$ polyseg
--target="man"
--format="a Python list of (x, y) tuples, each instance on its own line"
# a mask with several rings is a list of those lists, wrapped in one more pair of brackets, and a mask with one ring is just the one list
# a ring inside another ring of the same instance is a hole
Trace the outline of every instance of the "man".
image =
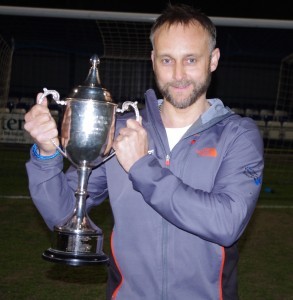
[[(145, 108), (141, 113), (141, 124), (131, 117), (116, 117), (116, 136), (113, 145), (116, 155), (94, 170), (89, 178), (87, 206), (93, 207), (109, 196), (115, 223), (111, 239), (111, 258), (109, 269), (107, 299), (139, 300), (216, 299), (237, 299), (237, 242), (247, 225), (254, 211), (260, 191), (263, 168), (263, 145), (261, 136), (253, 120), (236, 115), (218, 99), (207, 99), (206, 95), (211, 79), (211, 73), (217, 69), (220, 53), (216, 45), (216, 30), (210, 19), (200, 12), (186, 5), (169, 5), (153, 25), (150, 36), (153, 47), (151, 57), (157, 84), (163, 99), (158, 100), (152, 89), (145, 92)], [(34, 106), (25, 116), (25, 128), (35, 140), (39, 152), (33, 151), (27, 166), (30, 190), (34, 202), (50, 229), (72, 211), (75, 203), (74, 192), (77, 180), (76, 170), (72, 167), (64, 175), (62, 158), (50, 140), (58, 144), (56, 125), (51, 117), (45, 102)]]

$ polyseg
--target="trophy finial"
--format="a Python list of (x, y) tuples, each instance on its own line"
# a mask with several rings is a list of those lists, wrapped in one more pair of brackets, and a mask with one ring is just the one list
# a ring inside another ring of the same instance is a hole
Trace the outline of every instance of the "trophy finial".
[(83, 85), (85, 86), (92, 87), (100, 87), (101, 89), (100, 79), (98, 70), (97, 66), (100, 64), (100, 60), (96, 54), (95, 54), (91, 57), (90, 61), (92, 65), (92, 66), (89, 71), (87, 78), (85, 80)]
[(92, 65), (93, 68), (97, 68), (97, 64), (98, 65), (100, 64), (100, 60), (97, 54), (95, 54), (91, 57), (90, 61)]
[(97, 54), (94, 54), (90, 59), (91, 67), (87, 76), (83, 84), (76, 87), (72, 90), (68, 97), (70, 99), (94, 100), (105, 102), (113, 102), (112, 98), (110, 94), (106, 89), (101, 86), (98, 68), (99, 63), (100, 65), (100, 60)]

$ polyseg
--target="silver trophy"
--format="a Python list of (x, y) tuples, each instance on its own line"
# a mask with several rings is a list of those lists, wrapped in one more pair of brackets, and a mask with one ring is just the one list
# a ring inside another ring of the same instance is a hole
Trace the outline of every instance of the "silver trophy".
[(131, 105), (135, 112), (136, 120), (139, 120), (139, 113), (136, 102), (125, 101), (119, 109), (117, 104), (113, 103), (110, 93), (101, 86), (97, 67), (100, 61), (96, 54), (90, 60), (92, 65), (88, 75), (84, 83), (73, 89), (69, 95), (65, 100), (59, 100), (59, 93), (54, 90), (45, 90), (38, 102), (41, 103), (44, 97), (50, 94), (57, 103), (62, 105), (66, 105), (61, 127), (61, 142), (62, 148), (52, 141), (57, 148), (77, 169), (78, 175), (78, 185), (75, 193), (76, 199), (76, 204), (74, 210), (69, 218), (62, 224), (55, 225), (52, 237), (51, 247), (43, 252), (42, 256), (45, 260), (63, 263), (74, 266), (97, 264), (104, 264), (108, 262), (108, 257), (103, 251), (103, 232), (89, 217), (86, 210), (87, 189), (88, 179), (93, 168), (97, 167), (115, 154), (115, 152), (111, 152), (114, 135), (115, 121), (115, 116), (116, 112), (123, 112), (128, 110)]

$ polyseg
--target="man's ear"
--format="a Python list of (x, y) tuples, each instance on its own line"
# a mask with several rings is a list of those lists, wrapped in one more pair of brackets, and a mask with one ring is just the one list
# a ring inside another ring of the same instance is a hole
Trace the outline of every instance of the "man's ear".
[(151, 53), (151, 57), (153, 68), (154, 66), (154, 50), (152, 50)]
[(217, 68), (220, 57), (220, 52), (219, 48), (215, 48), (212, 53), (211, 60), (210, 71), (212, 72), (216, 70)]

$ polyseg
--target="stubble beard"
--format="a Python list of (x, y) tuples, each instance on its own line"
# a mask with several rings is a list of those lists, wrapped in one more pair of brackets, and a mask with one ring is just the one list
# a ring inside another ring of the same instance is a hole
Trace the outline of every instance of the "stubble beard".
[[(196, 82), (192, 80), (188, 80), (174, 81), (168, 83), (163, 86), (157, 81), (157, 85), (160, 92), (164, 99), (174, 106), (176, 108), (180, 109), (184, 109), (190, 106), (196, 102), (202, 95), (206, 93), (211, 82), (211, 72), (209, 71), (208, 70), (205, 80), (201, 82)], [(193, 89), (190, 95), (184, 99), (172, 96), (172, 95), (169, 91), (169, 87), (177, 87), (177, 88), (186, 86), (191, 84), (192, 86), (193, 84)]]

